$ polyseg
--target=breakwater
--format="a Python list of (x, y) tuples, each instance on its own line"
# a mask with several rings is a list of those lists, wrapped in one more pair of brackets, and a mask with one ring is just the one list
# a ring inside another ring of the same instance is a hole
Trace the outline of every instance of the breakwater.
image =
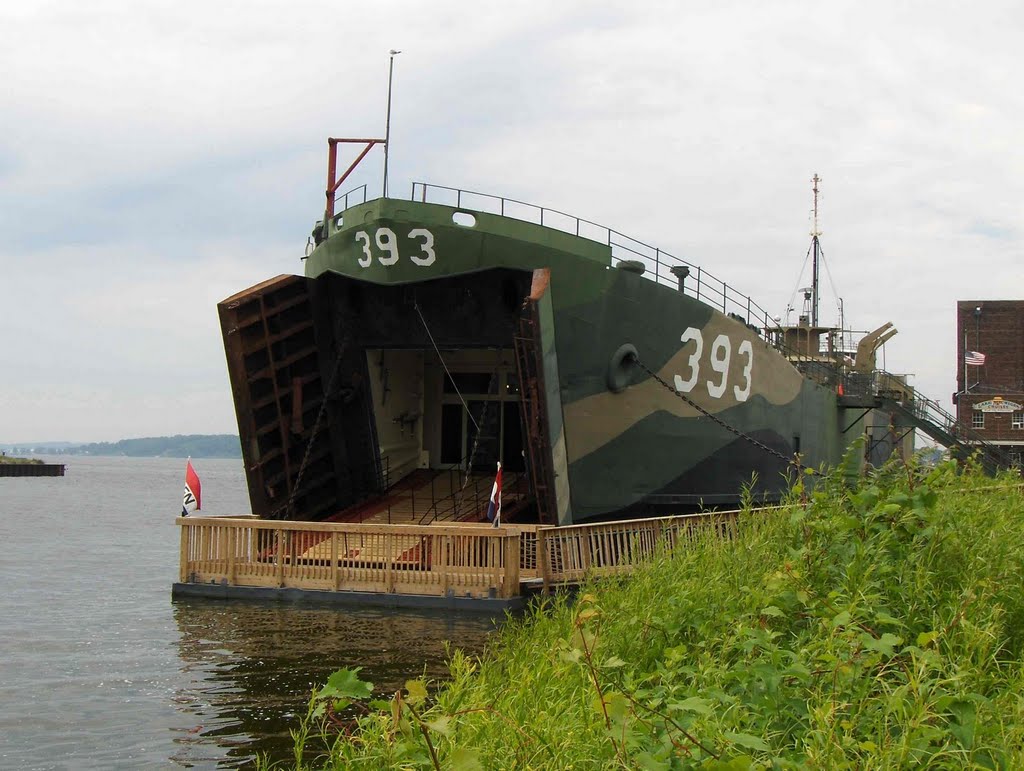
[(0, 477), (44, 477), (65, 476), (65, 464), (34, 463), (0, 463)]

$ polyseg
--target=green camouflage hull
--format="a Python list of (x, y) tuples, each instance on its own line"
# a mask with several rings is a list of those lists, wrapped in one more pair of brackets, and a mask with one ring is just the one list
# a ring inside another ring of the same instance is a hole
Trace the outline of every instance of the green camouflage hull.
[[(790, 482), (795, 454), (806, 466), (833, 465), (841, 458), (851, 420), (834, 391), (803, 375), (746, 320), (726, 313), (613, 259), (609, 245), (517, 219), (433, 204), (382, 199), (356, 206), (329, 220), (306, 264), (306, 277), (281, 277), (220, 304), (254, 512), (279, 517), (287, 499), (298, 518), (321, 519), (379, 490), (383, 463), (398, 476), (415, 468), (441, 469), (458, 455), (460, 464), (480, 465), (469, 449), (472, 437), (449, 426), (467, 399), (449, 384), (480, 382), (478, 406), (490, 399), (502, 416), (501, 439), (491, 443), (485, 457), (523, 468), (535, 489), (541, 519), (561, 524), (738, 502), (745, 486), (760, 500), (777, 500)], [(266, 316), (279, 306), (291, 315), (272, 332)], [(297, 478), (313, 438), (323, 447)], [(260, 334), (245, 331), (256, 316), (263, 318)], [(636, 359), (673, 388), (667, 388), (636, 365)], [(265, 370), (272, 385), (254, 386)], [(319, 493), (306, 490), (317, 479)]]

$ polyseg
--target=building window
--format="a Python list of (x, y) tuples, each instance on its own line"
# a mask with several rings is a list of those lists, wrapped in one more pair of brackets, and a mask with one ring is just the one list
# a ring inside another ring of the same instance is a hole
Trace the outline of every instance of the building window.
[(972, 417), (972, 428), (977, 429), (983, 429), (985, 426), (985, 417), (983, 412), (979, 411), (974, 411)]
[(1011, 428), (1016, 429), (1024, 429), (1024, 411), (1018, 411), (1011, 414)]

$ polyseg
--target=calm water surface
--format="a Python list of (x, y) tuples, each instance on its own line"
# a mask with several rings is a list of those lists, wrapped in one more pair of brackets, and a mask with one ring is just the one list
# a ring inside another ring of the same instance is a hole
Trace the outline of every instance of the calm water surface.
[[(170, 585), (177, 577), (178, 529), (172, 522), (180, 508), (185, 460), (70, 457), (65, 478), (0, 478), (0, 769), (215, 767), (247, 766), (259, 752), (278, 760), (290, 757), (289, 731), (304, 712), (310, 691), (339, 666), (360, 666), (379, 692), (400, 688), (408, 677), (445, 675), (445, 640), (472, 652), (481, 651), (494, 623), (478, 615), (388, 610), (295, 608), (253, 603), (170, 600)], [(203, 514), (224, 515), (249, 511), (241, 461), (194, 460), (203, 482)]]

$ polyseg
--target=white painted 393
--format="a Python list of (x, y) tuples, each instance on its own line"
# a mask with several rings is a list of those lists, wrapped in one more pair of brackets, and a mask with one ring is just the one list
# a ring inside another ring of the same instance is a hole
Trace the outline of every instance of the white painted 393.
[[(727, 392), (733, 345), (732, 339), (727, 334), (720, 334), (712, 342), (707, 362), (713, 372), (717, 373), (717, 379), (708, 379), (703, 382), (709, 396), (719, 400)], [(680, 337), (680, 341), (684, 346), (693, 340), (695, 348), (688, 358), (689, 376), (685, 380), (678, 374), (673, 377), (676, 390), (683, 393), (689, 393), (698, 385), (704, 348), (702, 330), (689, 326)], [(734, 384), (732, 392), (738, 402), (745, 402), (750, 397), (752, 382), (753, 350), (751, 341), (745, 339), (740, 342), (736, 352), (746, 358), (741, 372), (742, 386)]]
[[(381, 227), (374, 232), (373, 238), (365, 231), (358, 231), (355, 235), (355, 241), (361, 244), (363, 255), (357, 259), (358, 264), (365, 268), (370, 267), (376, 257), (370, 245), (375, 244), (378, 251), (376, 259), (382, 266), (391, 266), (399, 262), (400, 258), (397, 236), (391, 228)], [(434, 237), (431, 231), (424, 228), (412, 228), (406, 236), (416, 242), (420, 249), (419, 253), (409, 255), (409, 259), (417, 266), (430, 266), (437, 260), (434, 250)]]

